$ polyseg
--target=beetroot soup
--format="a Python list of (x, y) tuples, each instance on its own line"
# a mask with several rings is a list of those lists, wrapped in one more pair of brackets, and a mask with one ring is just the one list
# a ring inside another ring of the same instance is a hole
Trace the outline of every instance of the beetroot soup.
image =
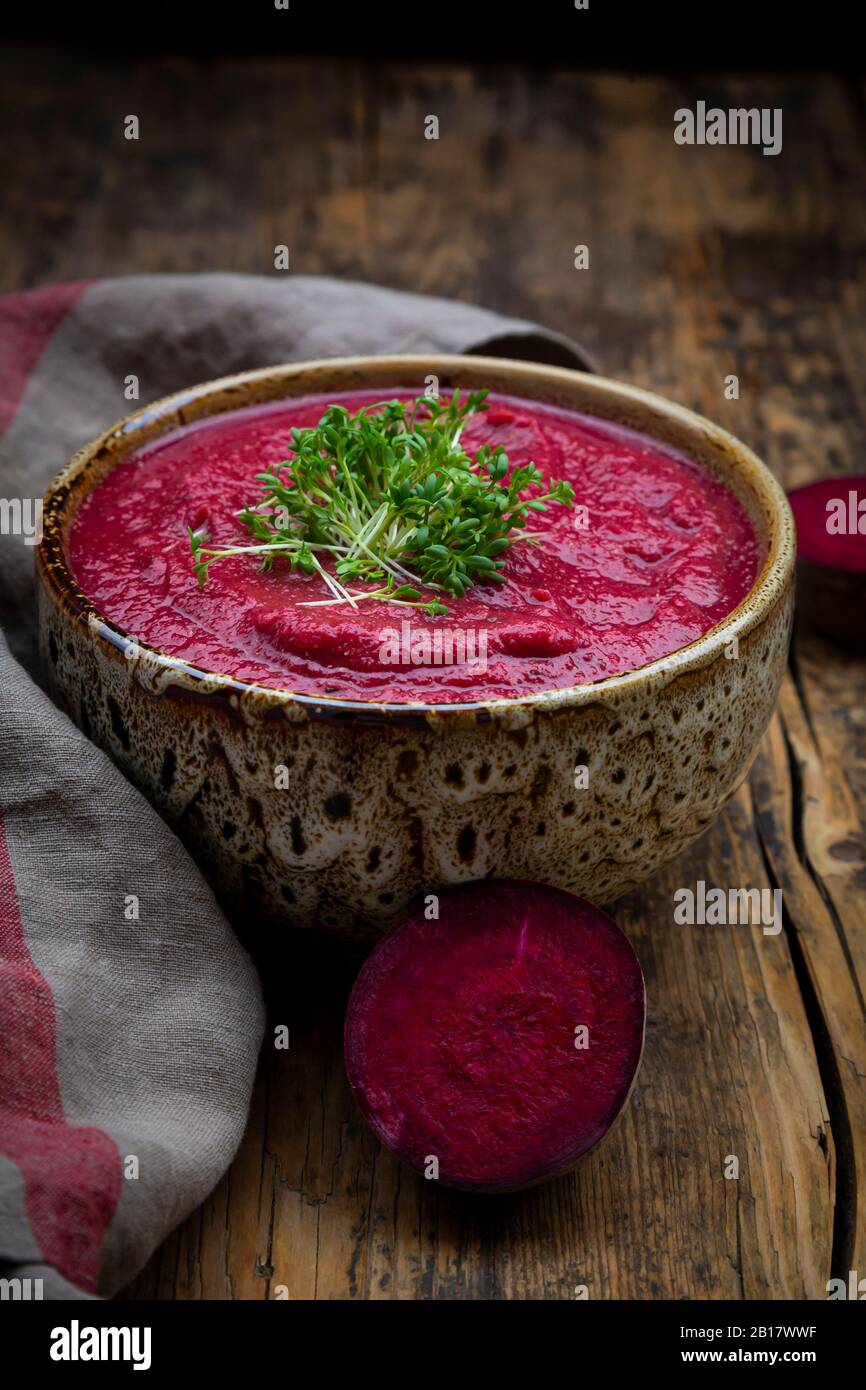
[(207, 535), (209, 546), (234, 547), (254, 542), (237, 514), (262, 494), (256, 475), (272, 470), (292, 455), (292, 429), (314, 426), (334, 399), (353, 412), (390, 398), (381, 391), (310, 397), (233, 412), (186, 427), (142, 449), (117, 467), (83, 504), (71, 530), (70, 560), (78, 586), (110, 622), (147, 645), (205, 670), (303, 694), (394, 702), (451, 702), (515, 696), (591, 682), (642, 666), (698, 639), (733, 610), (753, 586), (760, 562), (757, 539), (739, 501), (704, 469), (649, 438), (563, 409), (496, 395), (464, 425), (461, 443), (469, 453), (486, 443), (505, 446), (510, 468), (534, 461), (544, 478), (568, 481), (574, 502), (531, 514), (535, 542), (519, 537), (502, 555), (501, 584), (480, 574), (462, 597), (424, 591), (423, 598), (441, 598), (445, 613), (373, 599), (336, 603), (320, 572), (307, 573), (279, 558), (263, 573), (259, 553), (234, 554), (213, 565), (202, 588), (196, 583), (188, 531)]

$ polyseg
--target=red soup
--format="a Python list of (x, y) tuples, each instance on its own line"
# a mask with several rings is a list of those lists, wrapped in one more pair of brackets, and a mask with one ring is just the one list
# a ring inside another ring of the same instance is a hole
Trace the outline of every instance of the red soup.
[(556, 506), (532, 518), (537, 541), (516, 540), (504, 557), (504, 584), (477, 583), (461, 598), (442, 595), (449, 612), (437, 615), (378, 600), (331, 605), (320, 575), (291, 571), (282, 558), (264, 573), (255, 554), (234, 555), (213, 566), (205, 587), (197, 586), (187, 528), (208, 533), (208, 544), (223, 547), (251, 543), (237, 513), (262, 493), (254, 478), (291, 456), (291, 429), (314, 425), (334, 399), (354, 410), (383, 401), (383, 393), (357, 392), (307, 398), (239, 411), (184, 428), (139, 451), (118, 466), (84, 503), (74, 523), (70, 545), (72, 569), (80, 588), (112, 623), (147, 645), (202, 669), (297, 693), (374, 701), (451, 702), (514, 696), (591, 682), (635, 669), (697, 640), (735, 608), (755, 582), (760, 558), (757, 539), (738, 499), (701, 467), (647, 437), (562, 409), (497, 395), (464, 427), (463, 442), (469, 451), (486, 442), (504, 445), (512, 467), (534, 459), (545, 478), (567, 479), (574, 489), (574, 507)]

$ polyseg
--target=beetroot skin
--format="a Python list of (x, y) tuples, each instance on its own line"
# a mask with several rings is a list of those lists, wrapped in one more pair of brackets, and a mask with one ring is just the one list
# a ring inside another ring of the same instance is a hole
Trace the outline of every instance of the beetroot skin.
[[(345, 1054), (348, 1079), (365, 1118), (382, 1143), (419, 1172), (430, 1171), (430, 1157), (438, 1159), (438, 1181), (470, 1190), (507, 1191), (544, 1180), (568, 1169), (604, 1136), (627, 1100), (642, 1053), (645, 1017), (644, 979), (632, 947), (612, 919), (591, 904), (555, 888), (514, 881), (483, 881), (440, 892), (438, 920), (426, 920), (422, 899), (368, 957), (351, 995), (345, 1026)], [(588, 1028), (588, 1046), (576, 1048), (581, 1024)]]

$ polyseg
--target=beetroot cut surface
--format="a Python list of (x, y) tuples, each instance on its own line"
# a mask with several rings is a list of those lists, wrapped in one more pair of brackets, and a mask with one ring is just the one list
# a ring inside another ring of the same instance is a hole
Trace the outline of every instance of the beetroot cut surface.
[(800, 558), (808, 563), (825, 568), (853, 572), (866, 572), (866, 476), (840, 476), (817, 481), (793, 490), (787, 495), (796, 521), (798, 553)]
[(646, 1001), (642, 973), (631, 945), (612, 919), (591, 904), (555, 888), (518, 881), (483, 881), (440, 892), (438, 921), (425, 919), (425, 898), (412, 906), (404, 920), (372, 952), (355, 983), (346, 1018), (344, 1042), (348, 1079), (362, 1112), (381, 1143), (421, 1173), (438, 1160), (438, 1180), (446, 1185), (485, 1191), (508, 1191), (563, 1173), (604, 1136), (628, 1098), (642, 1054)]
[(860, 646), (866, 643), (866, 476), (835, 476), (802, 486), (788, 494), (797, 529), (797, 614), (799, 624), (840, 642)]

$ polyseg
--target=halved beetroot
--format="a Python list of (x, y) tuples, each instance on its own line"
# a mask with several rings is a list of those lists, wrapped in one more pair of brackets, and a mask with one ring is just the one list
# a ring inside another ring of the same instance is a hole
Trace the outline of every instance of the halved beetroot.
[(844, 476), (820, 480), (794, 490), (788, 495), (797, 526), (798, 567), (797, 572), (797, 611), (800, 620), (821, 633), (846, 643), (866, 641), (866, 476)]
[(440, 892), (438, 921), (426, 919), (426, 898), (411, 906), (405, 919), (373, 950), (355, 984), (347, 1012), (344, 1042), (348, 1078), (362, 1112), (378, 1138), (403, 1161), (447, 1185), (474, 1190), (509, 1191), (566, 1171), (604, 1136), (626, 1102), (641, 1058), (645, 1020), (643, 975), (631, 945), (613, 921), (590, 903), (553, 888), (527, 882), (483, 880)]

